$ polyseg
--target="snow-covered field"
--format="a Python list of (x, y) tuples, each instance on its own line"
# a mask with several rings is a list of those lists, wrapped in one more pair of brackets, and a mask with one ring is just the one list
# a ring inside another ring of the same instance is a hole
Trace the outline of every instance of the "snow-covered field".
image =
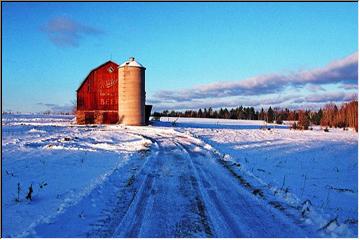
[[(3, 115), (2, 124), (3, 236), (16, 237), (219, 237), (357, 237), (357, 206), (358, 133), (336, 129), (325, 132), (316, 127), (313, 131), (293, 131), (284, 126), (267, 125), (271, 130), (260, 129), (264, 124), (260, 121), (201, 119), (178, 119), (164, 118), (148, 127), (100, 126), (78, 126), (73, 123), (73, 116)], [(31, 184), (33, 188), (33, 201), (24, 199)], [(21, 189), (17, 200), (18, 183)]]

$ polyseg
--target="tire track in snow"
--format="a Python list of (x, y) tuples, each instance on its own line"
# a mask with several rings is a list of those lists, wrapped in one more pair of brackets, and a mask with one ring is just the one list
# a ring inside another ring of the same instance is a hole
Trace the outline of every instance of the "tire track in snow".
[[(243, 185), (234, 184), (236, 178), (229, 174), (227, 178), (224, 170), (221, 179), (218, 174), (222, 171), (215, 174), (217, 170), (223, 169), (219, 163), (217, 158), (212, 152), (196, 143), (189, 141), (177, 142), (181, 147), (185, 149), (197, 173), (194, 175), (198, 176), (200, 184), (204, 186), (202, 190), (210, 217), (213, 221), (214, 225), (214, 229), (217, 235), (224, 237), (267, 237), (272, 236), (277, 237), (282, 236), (286, 237), (293, 236), (306, 236), (307, 232), (298, 225), (291, 224), (291, 220), (277, 213), (272, 209), (264, 205), (264, 200), (261, 205), (261, 199), (255, 199), (248, 190), (244, 191), (248, 185), (241, 187)], [(224, 196), (233, 199), (233, 202), (225, 200)], [(213, 170), (207, 167), (213, 164)], [(201, 151), (194, 151), (197, 147)], [(232, 178), (233, 181), (225, 181)], [(218, 169), (214, 169), (217, 164)], [(223, 197), (219, 198), (219, 194)]]
[[(173, 153), (174, 150), (179, 150), (178, 146), (173, 135), (161, 134), (156, 134), (157, 139), (143, 134), (136, 134), (136, 135), (155, 141), (159, 146), (159, 154), (157, 158), (160, 163), (154, 168), (161, 169), (165, 162), (170, 162), (171, 168), (175, 173), (178, 169), (181, 174), (177, 174), (176, 179), (181, 195), (186, 198), (186, 202), (182, 208), (183, 215), (177, 218), (177, 221), (172, 225), (176, 225), (174, 229), (169, 228), (166, 233), (160, 233), (160, 236), (171, 237), (169, 236), (186, 237), (193, 236), (193, 234), (200, 234), (200, 236), (213, 236), (209, 221), (206, 214), (205, 206), (200, 193), (198, 181), (191, 173), (193, 168), (187, 160), (183, 157), (184, 153), (184, 149), (178, 154)], [(126, 220), (121, 224), (119, 225), (119, 229), (129, 229), (115, 233), (114, 236), (127, 237), (131, 237), (142, 236), (139, 230), (142, 224), (142, 219), (144, 215), (151, 219), (152, 215), (151, 211), (159, 211), (159, 209), (153, 208), (154, 209), (140, 207), (138, 211), (128, 215), (133, 216), (141, 215), (141, 218), (130, 223)], [(164, 182), (159, 179), (165, 175), (160, 172), (154, 181), (154, 185), (159, 189), (163, 188)], [(190, 212), (191, 209), (197, 216), (188, 216), (186, 212)], [(147, 225), (154, 227), (151, 222)], [(166, 193), (167, 188), (162, 194)], [(152, 203), (156, 200), (152, 199)], [(189, 221), (187, 217), (192, 220)], [(163, 217), (168, 217), (168, 215)]]
[(208, 204), (207, 212), (213, 214), (212, 218), (219, 224), (219, 218), (223, 219), (220, 223), (221, 227), (227, 229), (231, 232), (231, 235), (239, 237), (244, 236), (244, 235), (235, 223), (233, 219), (226, 209), (223, 208), (214, 190), (207, 191), (204, 189), (210, 188), (211, 184), (204, 178), (203, 174), (200, 174), (199, 168), (194, 166), (192, 154), (186, 146), (182, 143), (178, 142), (178, 146), (182, 148), (187, 154), (191, 163), (194, 174), (193, 178), (196, 179), (196, 185), (200, 186), (198, 190), (201, 194), (206, 196), (207, 199), (211, 199), (212, 204)]
[[(99, 219), (100, 223), (94, 225), (97, 227), (92, 232), (88, 234), (88, 237), (112, 237), (121, 234), (121, 229), (119, 226), (126, 224), (126, 221), (130, 221), (132, 217), (136, 218), (136, 220), (138, 226), (143, 216), (141, 211), (144, 207), (150, 196), (148, 191), (153, 187), (154, 175), (146, 172), (153, 164), (154, 159), (157, 159), (159, 154), (159, 144), (153, 139), (147, 138), (152, 141), (155, 147), (152, 147), (154, 154), (147, 157), (145, 161), (137, 171), (135, 174), (131, 175), (126, 185), (122, 188), (118, 194), (117, 201), (114, 208), (107, 210), (104, 218), (108, 220)], [(130, 235), (134, 235), (138, 230), (131, 228)], [(131, 193), (131, 197), (129, 199), (129, 192)], [(134, 216), (130, 215), (135, 214)]]
[[(196, 147), (200, 148), (212, 155), (222, 167), (228, 171), (240, 184), (242, 186), (258, 198), (264, 200), (266, 205), (270, 206), (275, 209), (276, 215), (281, 218), (286, 218), (289, 222), (293, 222), (290, 226), (295, 226), (299, 227), (303, 235), (316, 236), (323, 236), (318, 234), (319, 233), (318, 228), (313, 224), (309, 224), (313, 221), (303, 217), (302, 208), (304, 207), (301, 205), (292, 205), (277, 199), (271, 191), (264, 194), (263, 190), (267, 191), (268, 184), (266, 187), (262, 181), (260, 185), (253, 182), (251, 183), (244, 178), (238, 170), (237, 167), (242, 166), (235, 162), (223, 160), (223, 156), (216, 150), (212, 147), (203, 147), (195, 142)], [(206, 141), (200, 140), (198, 136), (188, 133), (190, 137), (195, 139), (206, 144), (207, 145), (212, 146)], [(210, 151), (208, 150), (213, 149)]]
[(136, 237), (139, 235), (142, 224), (144, 222), (144, 218), (145, 212), (151, 200), (151, 190), (153, 186), (154, 182), (154, 175), (150, 174), (146, 176), (144, 181), (136, 195), (134, 201), (132, 201), (130, 205), (126, 214), (119, 225), (118, 225), (113, 234), (113, 237), (129, 237), (131, 238)]
[(213, 233), (212, 228), (207, 215), (208, 215), (205, 206), (201, 191), (202, 187), (199, 182), (197, 177), (195, 175), (194, 168), (190, 162), (189, 168), (190, 172), (194, 173), (194, 175), (189, 175), (190, 179), (191, 185), (195, 192), (193, 194), (195, 197), (198, 213), (201, 219), (201, 224), (202, 224), (206, 234), (209, 236), (213, 236)]
[[(146, 136), (138, 135), (150, 140), (155, 143), (158, 149), (155, 156), (150, 156), (149, 164), (143, 167), (144, 173), (141, 175), (145, 175), (144, 179), (139, 189), (133, 197), (133, 199), (130, 203), (126, 212), (122, 219), (118, 224), (115, 230), (112, 235), (112, 237), (129, 237), (131, 238), (139, 236), (142, 224), (144, 223), (144, 217), (149, 206), (153, 200), (153, 195), (152, 191), (154, 184), (155, 179), (158, 174), (155, 170), (161, 167), (161, 161), (159, 161), (159, 156), (162, 150), (162, 148), (158, 141), (152, 138)], [(139, 179), (134, 180), (138, 181)]]

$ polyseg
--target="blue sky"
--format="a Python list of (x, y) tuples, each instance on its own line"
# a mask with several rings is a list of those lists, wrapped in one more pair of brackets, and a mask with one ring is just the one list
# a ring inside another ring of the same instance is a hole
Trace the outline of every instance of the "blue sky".
[(202, 107), (230, 107), (240, 105), (259, 107), (274, 106), (293, 107), (316, 107), (330, 101), (337, 102), (347, 101), (357, 94), (357, 52), (358, 46), (357, 3), (64, 3), (14, 3), (2, 3), (3, 50), (2, 61), (2, 82), (3, 110), (31, 112), (68, 108), (76, 98), (75, 92), (78, 86), (91, 69), (111, 59), (119, 64), (133, 56), (146, 67), (146, 81), (147, 101), (155, 105), (155, 110), (170, 109), (188, 109)]

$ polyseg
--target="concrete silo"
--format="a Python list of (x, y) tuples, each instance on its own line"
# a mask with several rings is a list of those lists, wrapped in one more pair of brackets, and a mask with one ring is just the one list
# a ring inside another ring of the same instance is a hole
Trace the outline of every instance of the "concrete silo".
[(145, 125), (145, 68), (132, 57), (130, 59), (119, 66), (118, 71), (118, 99), (119, 97), (118, 106), (119, 122), (127, 125), (140, 126)]

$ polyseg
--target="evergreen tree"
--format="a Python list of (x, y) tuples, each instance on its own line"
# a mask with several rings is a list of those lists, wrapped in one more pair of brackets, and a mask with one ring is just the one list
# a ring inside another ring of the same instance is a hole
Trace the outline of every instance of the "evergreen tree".
[(265, 120), (265, 115), (266, 115), (264, 110), (262, 107), (261, 110), (259, 114), (259, 120)]
[(198, 112), (198, 117), (201, 118), (203, 117), (203, 114), (201, 109), (199, 109)]
[(274, 120), (274, 112), (271, 107), (272, 106), (270, 106), (267, 113), (267, 121), (268, 123), (272, 123)]

